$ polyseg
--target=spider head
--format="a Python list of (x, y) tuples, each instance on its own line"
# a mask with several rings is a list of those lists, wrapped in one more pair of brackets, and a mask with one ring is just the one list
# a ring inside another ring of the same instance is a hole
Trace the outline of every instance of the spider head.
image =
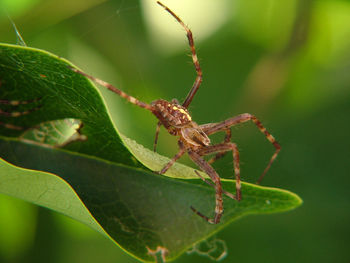
[(206, 134), (203, 131), (195, 122), (191, 122), (188, 126), (181, 128), (181, 135), (186, 142), (194, 146), (209, 146), (210, 144), (210, 140)]
[(151, 103), (153, 113), (160, 121), (168, 131), (171, 135), (180, 135), (187, 144), (194, 146), (207, 146), (210, 144), (210, 140), (200, 127), (193, 121), (187, 109), (179, 104), (178, 104), (177, 100), (173, 100), (170, 102), (163, 100), (157, 100)]

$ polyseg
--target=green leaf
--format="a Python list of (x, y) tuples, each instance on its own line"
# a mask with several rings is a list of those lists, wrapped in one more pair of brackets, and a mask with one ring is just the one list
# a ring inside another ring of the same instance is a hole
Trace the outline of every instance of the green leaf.
[[(193, 169), (177, 163), (168, 171), (167, 176), (155, 174), (152, 170), (160, 170), (169, 159), (153, 152), (120, 134), (112, 122), (104, 102), (95, 86), (81, 75), (75, 73), (68, 68), (70, 62), (41, 50), (17, 46), (2, 44), (0, 48), (0, 98), (15, 101), (34, 100), (19, 106), (0, 104), (2, 112), (28, 111), (28, 114), (17, 117), (0, 116), (0, 142), (1, 156), (5, 161), (0, 161), (0, 192), (58, 211), (88, 225), (111, 239), (135, 257), (149, 261), (154, 260), (150, 250), (155, 251), (158, 246), (167, 252), (167, 260), (175, 258), (196, 243), (210, 236), (238, 218), (248, 214), (272, 213), (290, 210), (301, 204), (301, 198), (287, 191), (243, 183), (242, 188), (243, 201), (239, 202), (224, 197), (225, 212), (220, 224), (210, 225), (190, 210), (191, 205), (207, 215), (213, 215), (215, 202), (214, 190), (196, 177)], [(233, 180), (223, 180), (224, 190), (235, 192)], [(17, 126), (26, 127), (22, 130), (8, 129)]]

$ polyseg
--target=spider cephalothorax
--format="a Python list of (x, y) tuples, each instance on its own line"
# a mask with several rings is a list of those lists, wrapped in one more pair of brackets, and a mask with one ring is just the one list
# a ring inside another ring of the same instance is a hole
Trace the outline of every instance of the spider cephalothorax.
[(177, 135), (182, 137), (182, 141), (187, 144), (192, 148), (210, 145), (210, 140), (197, 123), (193, 121), (187, 109), (181, 105), (176, 102), (169, 102), (165, 100), (158, 100), (151, 103), (153, 107), (152, 113), (158, 118), (162, 125), (167, 129), (170, 134), (177, 136)]
[[(187, 109), (199, 88), (202, 81), (202, 73), (196, 53), (191, 30), (182, 22), (180, 18), (167, 7), (158, 1), (157, 3), (161, 6), (175, 18), (186, 31), (197, 76), (191, 90), (182, 104), (175, 99), (170, 102), (161, 99), (148, 104), (139, 100), (134, 97), (129, 95), (110, 84), (87, 74), (73, 67), (72, 70), (84, 76), (105, 87), (134, 104), (150, 111), (157, 117), (158, 121), (154, 145), (154, 151), (156, 150), (157, 140), (161, 125), (163, 125), (171, 135), (178, 136), (179, 151), (163, 168), (159, 173), (163, 174), (186, 152), (197, 166), (208, 175), (212, 182), (209, 181), (203, 177), (196, 171), (195, 172), (202, 180), (215, 188), (215, 201), (216, 201), (214, 218), (209, 218), (192, 207), (191, 208), (194, 212), (206, 220), (207, 222), (215, 224), (219, 223), (223, 212), (223, 206), (222, 193), (237, 201), (241, 201), (241, 187), (238, 149), (235, 143), (231, 142), (231, 127), (243, 122), (252, 121), (276, 149), (263, 173), (259, 178), (258, 183), (261, 181), (280, 151), (280, 146), (274, 138), (254, 115), (247, 113), (241, 114), (218, 123), (211, 123), (199, 125), (193, 121)], [(236, 193), (234, 195), (223, 190), (221, 184), (220, 177), (211, 165), (214, 162), (226, 154), (228, 152), (232, 152), (234, 173), (236, 180)], [(218, 132), (224, 132), (226, 135), (222, 143), (212, 145), (208, 136)], [(205, 161), (203, 156), (215, 154), (209, 161)]]

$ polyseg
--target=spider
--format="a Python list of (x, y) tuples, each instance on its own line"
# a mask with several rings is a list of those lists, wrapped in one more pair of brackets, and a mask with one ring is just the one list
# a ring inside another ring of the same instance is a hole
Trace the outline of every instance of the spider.
[[(149, 104), (141, 101), (106, 82), (85, 73), (75, 68), (70, 68), (75, 72), (80, 74), (103, 86), (122, 97), (131, 103), (148, 110), (156, 116), (158, 120), (155, 137), (154, 148), (155, 152), (161, 125), (163, 125), (171, 135), (178, 137), (179, 152), (157, 173), (163, 174), (186, 152), (197, 166), (208, 175), (212, 182), (204, 178), (196, 170), (195, 172), (203, 181), (215, 188), (215, 214), (213, 218), (209, 218), (191, 206), (190, 209), (209, 223), (214, 224), (219, 223), (223, 213), (223, 202), (222, 195), (224, 194), (237, 201), (241, 201), (241, 186), (239, 162), (239, 152), (235, 143), (231, 142), (231, 127), (240, 123), (252, 121), (271, 143), (275, 147), (275, 151), (257, 183), (260, 183), (273, 162), (276, 158), (281, 148), (275, 139), (255, 116), (248, 113), (241, 114), (218, 123), (211, 123), (200, 125), (193, 121), (189, 113), (188, 108), (200, 86), (202, 79), (202, 71), (196, 53), (192, 32), (175, 13), (162, 3), (157, 0), (157, 3), (173, 16), (184, 29), (186, 31), (194, 65), (197, 75), (193, 85), (182, 105), (175, 99), (168, 101), (161, 99), (155, 100)], [(235, 195), (223, 190), (219, 176), (211, 164), (231, 151), (232, 151), (234, 171), (236, 182), (236, 191)], [(212, 145), (208, 136), (218, 132), (225, 132), (226, 134), (223, 142), (218, 144)], [(203, 157), (203, 156), (215, 154), (208, 162)]]

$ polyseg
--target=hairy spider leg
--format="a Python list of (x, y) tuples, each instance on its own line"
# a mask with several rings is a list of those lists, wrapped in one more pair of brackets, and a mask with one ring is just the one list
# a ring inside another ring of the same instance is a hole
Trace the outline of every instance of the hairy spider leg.
[(179, 147), (180, 149), (176, 155), (163, 167), (161, 171), (157, 172), (160, 174), (162, 174), (166, 173), (173, 164), (186, 153), (186, 149), (183, 145), (181, 141), (179, 141)]
[[(186, 149), (181, 141), (178, 142), (180, 150), (163, 168), (158, 174), (163, 174), (182, 156), (187, 152), (192, 160), (205, 172), (206, 172), (211, 179), (215, 183), (213, 184), (211, 183), (204, 178), (196, 171), (195, 171), (198, 176), (205, 182), (210, 185), (214, 187), (216, 191), (216, 200), (215, 215), (214, 219), (210, 219), (197, 210), (192, 206), (190, 207), (194, 212), (207, 221), (212, 224), (216, 224), (220, 222), (220, 220), (223, 210), (222, 193), (226, 194), (227, 196), (231, 198), (239, 201), (241, 198), (240, 190), (239, 159), (238, 151), (236, 145), (232, 143), (223, 144), (208, 146), (199, 152), (195, 152), (190, 149)], [(234, 158), (237, 162), (235, 162), (236, 186), (236, 196), (235, 196), (228, 192), (222, 189), (219, 175), (216, 172), (201, 156), (211, 154), (215, 152), (229, 151), (232, 150)]]
[[(181, 157), (187, 152), (183, 149), (185, 148), (180, 148), (179, 152), (164, 166), (162, 170), (157, 173), (162, 174), (163, 174), (167, 172), (172, 165)], [(195, 170), (196, 175), (206, 183), (211, 186), (215, 188), (215, 185), (211, 182), (206, 179), (202, 176), (201, 176), (199, 172)], [(223, 190), (223, 193), (232, 199), (237, 200), (236, 195), (235, 197), (232, 193), (226, 192), (228, 191)]]
[[(220, 152), (218, 153), (207, 162), (210, 164), (211, 164), (218, 160), (219, 159), (223, 157), (228, 153), (226, 152)], [(226, 131), (225, 129), (226, 134), (224, 139), (224, 143), (225, 142), (227, 143), (231, 141), (231, 129), (227, 129)]]
[(160, 2), (158, 0), (157, 3), (161, 6), (177, 20), (185, 30), (186, 31), (189, 44), (190, 48), (191, 48), (192, 58), (197, 74), (197, 76), (193, 85), (185, 100), (182, 105), (183, 107), (187, 108), (191, 102), (194, 96), (199, 88), (202, 81), (202, 73), (196, 52), (193, 37), (193, 35), (191, 31), (175, 13), (166, 6)]
[(277, 157), (281, 149), (280, 145), (275, 139), (266, 129), (262, 124), (255, 116), (248, 113), (244, 113), (228, 119), (222, 122), (203, 125), (200, 127), (204, 127), (204, 130), (207, 135), (213, 134), (222, 131), (224, 131), (231, 127), (240, 123), (243, 123), (248, 121), (252, 121), (265, 136), (270, 143), (275, 147), (275, 151), (270, 160), (268, 164), (264, 170), (262, 174), (257, 181), (258, 185), (262, 180), (273, 163)]
[(213, 182), (215, 186), (215, 215), (213, 219), (210, 218), (206, 216), (200, 212), (192, 206), (191, 207), (192, 210), (198, 215), (204, 219), (209, 223), (214, 224), (218, 224), (220, 221), (221, 217), (223, 213), (223, 203), (222, 194), (223, 192), (221, 183), (220, 178), (216, 171), (214, 170), (212, 166), (207, 163), (198, 153), (190, 149), (187, 151), (190, 157), (201, 169), (203, 171), (208, 174), (208, 175)]
[[(227, 151), (222, 151), (224, 152), (219, 152), (214, 156), (210, 159), (208, 161), (209, 164), (211, 164), (218, 160), (219, 159), (223, 157), (227, 154)], [(222, 131), (226, 133), (225, 136), (223, 143), (229, 143), (231, 141), (231, 137), (232, 133), (230, 127), (229, 129), (223, 130)], [(214, 123), (210, 123), (206, 124), (200, 125), (200, 127), (205, 133), (206, 131), (206, 130), (216, 124)]]
[(215, 153), (219, 152), (220, 153), (225, 152), (232, 151), (234, 168), (234, 172), (236, 181), (236, 200), (239, 201), (241, 200), (241, 181), (240, 177), (239, 156), (239, 152), (236, 144), (231, 142), (226, 142), (228, 143), (223, 143), (204, 147), (197, 152), (201, 156), (209, 155)]
[[(198, 59), (194, 43), (193, 35), (191, 31), (175, 13), (166, 6), (160, 2), (158, 0), (157, 3), (161, 6), (176, 19), (185, 30), (187, 35), (188, 41), (191, 51), (192, 59), (197, 75), (193, 85), (191, 89), (182, 105), (183, 107), (188, 108), (189, 104), (191, 103), (194, 96), (199, 88), (202, 81), (202, 72)], [(161, 124), (158, 122), (156, 130), (154, 145), (154, 151), (156, 151), (157, 143)]]
[[(211, 187), (215, 188), (215, 185), (211, 182), (205, 178), (201, 175), (200, 174), (197, 170), (193, 171), (195, 172), (197, 176), (210, 186), (213, 186)], [(230, 198), (236, 200), (236, 196), (229, 192), (228, 191), (222, 190), (223, 194), (224, 194)]]
[(86, 77), (100, 85), (105, 87), (115, 93), (124, 98), (131, 103), (136, 105), (142, 108), (152, 111), (153, 107), (150, 105), (146, 103), (139, 100), (132, 96), (127, 94), (114, 86), (113, 85), (102, 80), (94, 77), (83, 72), (75, 68), (69, 66), (69, 68), (75, 72), (80, 74)]

